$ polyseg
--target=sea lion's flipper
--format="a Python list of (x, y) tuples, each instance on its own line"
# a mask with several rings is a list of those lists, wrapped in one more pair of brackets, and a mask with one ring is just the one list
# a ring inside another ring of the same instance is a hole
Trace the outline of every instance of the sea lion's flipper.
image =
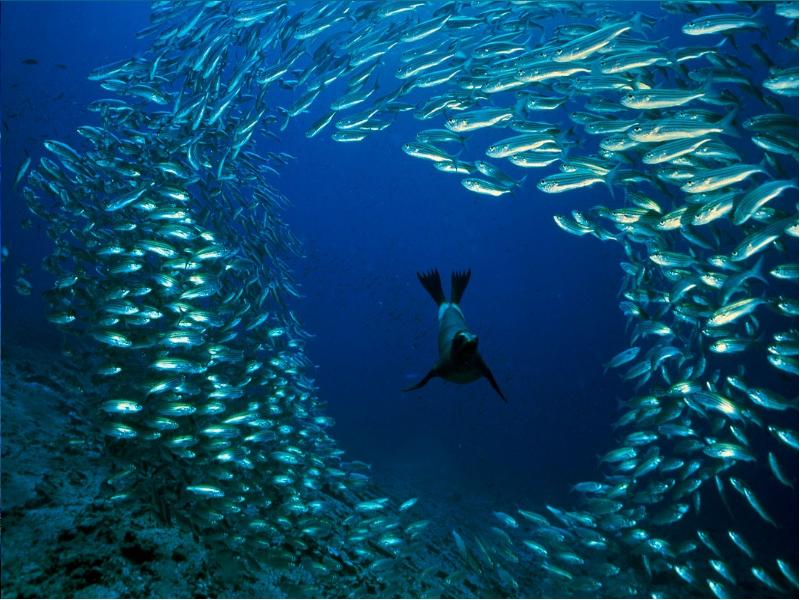
[(480, 372), (481, 372), (482, 376), (486, 378), (492, 387), (500, 396), (506, 403), (508, 401), (500, 389), (490, 370), (482, 358), (478, 354), (476, 362), (476, 365)]
[(460, 272), (453, 272), (451, 278), (451, 302), (458, 305), (469, 282), (471, 274), (471, 270), (468, 270)]
[(418, 278), (423, 286), (432, 297), (438, 306), (446, 302), (445, 296), (442, 287), (440, 276), (437, 269), (433, 269), (427, 273), (417, 273)]
[(401, 391), (405, 392), (412, 391), (421, 388), (426, 385), (429, 380), (438, 375), (436, 367), (432, 368), (418, 383), (413, 386), (405, 388)]

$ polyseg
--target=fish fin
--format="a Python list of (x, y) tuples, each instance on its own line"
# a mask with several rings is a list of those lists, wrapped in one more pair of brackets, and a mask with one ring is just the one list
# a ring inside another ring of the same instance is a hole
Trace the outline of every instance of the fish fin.
[[(727, 498), (725, 494), (724, 487), (721, 480), (715, 481), (717, 489), (720, 498), (726, 510), (731, 518), (735, 518), (733, 513), (728, 503)], [(715, 476), (715, 480), (719, 477)]]
[(630, 22), (631, 24), (631, 29), (633, 32), (640, 33), (642, 32), (642, 13), (637, 11), (633, 16)]
[(753, 50), (756, 55), (761, 61), (768, 69), (773, 67), (776, 65), (757, 43), (752, 43), (750, 46)]
[(575, 145), (574, 139), (574, 125), (565, 131), (560, 132), (556, 137), (556, 145), (562, 149), (561, 159), (564, 161), (569, 148)]
[(763, 274), (763, 269), (764, 255), (762, 254), (759, 259), (756, 263), (749, 271), (751, 277), (760, 281), (765, 284), (769, 284), (767, 280)]
[(403, 392), (407, 392), (419, 389), (425, 386), (431, 378), (438, 376), (438, 372), (436, 367), (434, 367), (416, 384), (410, 387), (402, 389)]
[(738, 51), (738, 47), (736, 43), (735, 39), (731, 33), (726, 33), (724, 32), (720, 34), (731, 42), (730, 43), (736, 51), (737, 49)]
[(483, 377), (487, 379), (491, 386), (503, 400), (503, 401), (507, 403), (507, 399), (506, 398), (500, 389), (490, 370), (482, 358), (478, 354), (476, 365)]
[(734, 107), (722, 120), (717, 123), (717, 124), (724, 129), (723, 133), (724, 133), (733, 137), (741, 137), (736, 128), (731, 126), (734, 125), (734, 120), (738, 112), (738, 108)]
[(526, 98), (521, 95), (515, 103), (513, 111), (515, 115), (519, 115), (524, 114), (523, 112), (525, 108), (526, 102)]
[(438, 306), (446, 302), (445, 295), (443, 291), (440, 276), (437, 269), (433, 269), (426, 273), (417, 273), (418, 278), (423, 286), (428, 292), (437, 304)]
[(451, 274), (451, 302), (455, 304), (459, 304), (470, 279), (471, 271), (469, 268), (468, 270), (459, 272), (456, 271)]
[(786, 172), (783, 168), (781, 164), (777, 162), (773, 156), (766, 152), (763, 160), (765, 160), (771, 170), (777, 172), (781, 178), (787, 178)]
[(622, 163), (618, 163), (611, 171), (609, 171), (604, 179), (606, 185), (612, 198), (615, 199), (614, 184), (615, 186), (617, 176), (622, 165)]
[(713, 79), (709, 78), (697, 89), (697, 93), (701, 93), (705, 95), (701, 98), (707, 97), (711, 97), (713, 92)]
[(508, 187), (511, 197), (516, 199), (518, 198), (517, 194), (521, 187), (527, 179), (528, 175), (527, 174), (520, 179), (514, 182), (512, 186)]
[[(289, 123), (291, 119), (291, 116), (288, 110), (283, 109), (284, 116), (284, 120), (280, 126), (280, 131), (284, 131), (288, 126)], [(279, 107), (279, 111), (280, 109), (282, 107)]]

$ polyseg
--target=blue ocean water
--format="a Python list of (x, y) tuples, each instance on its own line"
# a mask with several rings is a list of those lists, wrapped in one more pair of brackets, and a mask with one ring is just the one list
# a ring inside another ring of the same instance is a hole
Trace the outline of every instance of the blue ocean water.
[[(308, 141), (302, 133), (318, 117), (311, 113), (289, 124), (279, 148), (297, 157), (280, 173), (280, 188), (293, 201), (285, 216), (303, 245), (304, 256), (293, 264), (303, 295), (295, 310), (315, 337), (309, 344), (309, 355), (318, 366), (319, 389), (336, 421), (335, 435), (353, 456), (398, 470), (398, 475), (436, 482), (445, 476), (466, 495), (564, 499), (571, 483), (590, 475), (611, 441), (610, 424), (624, 391), (617, 380), (602, 375), (602, 364), (625, 346), (624, 321), (618, 310), (620, 248), (567, 237), (551, 223), (564, 200), (532, 191), (533, 182), (510, 198), (496, 200), (473, 196), (452, 180), (400, 152), (400, 146), (414, 135), (418, 124), (409, 116), (367, 144), (338, 144), (324, 137)], [(10, 3), (4, 7), (3, 57), (4, 163), (12, 174), (25, 157), (40, 151), (44, 139), (69, 139), (86, 120), (85, 106), (98, 96), (96, 86), (85, 79), (92, 68), (132, 55), (146, 46), (133, 36), (149, 22), (146, 3)], [(464, 301), (465, 314), (479, 336), (483, 354), (510, 401), (505, 407), (484, 381), (459, 387), (436, 381), (422, 391), (406, 395), (400, 391), (422, 377), (436, 360), (436, 310), (414, 274), (437, 266), (448, 282), (450, 270), (472, 268), (473, 276)], [(47, 289), (48, 277), (38, 269), (45, 240), (18, 225), (31, 215), (12, 191), (13, 177), (4, 177), (3, 240), (10, 253), (2, 272), (13, 277), (23, 262), (33, 268), (31, 281), (36, 290)], [(24, 340), (59, 349), (57, 329), (44, 320), (40, 293), (22, 299), (12, 285), (3, 285), (3, 338)], [(570, 198), (569, 208), (592, 207), (605, 189)], [(21, 62), (32, 56), (37, 65)]]
[[(308, 140), (304, 133), (324, 112), (316, 107), (290, 121), (278, 139), (259, 139), (258, 152), (285, 152), (294, 156), (270, 182), (291, 200), (282, 217), (302, 244), (299, 255), (288, 260), (301, 295), (290, 307), (312, 336), (305, 348), (326, 413), (336, 420), (329, 432), (349, 458), (369, 462), (375, 482), (392, 493), (420, 497), (421, 515), (426, 502), (450, 508), (437, 514), (446, 530), (492, 515), (485, 508), (512, 513), (519, 508), (572, 505), (579, 497), (569, 490), (576, 482), (600, 478), (599, 458), (615, 445), (614, 422), (623, 412), (619, 406), (636, 392), (603, 364), (629, 345), (630, 328), (619, 308), (625, 255), (621, 244), (568, 235), (554, 224), (552, 215), (598, 206), (622, 206), (623, 194), (600, 185), (564, 194), (543, 194), (535, 186), (544, 171), (533, 171), (513, 193), (496, 198), (469, 193), (453, 178), (400, 150), (423, 127), (410, 113), (400, 114), (392, 126), (360, 143), (340, 144), (323, 135)], [(77, 145), (76, 129), (96, 118), (85, 107), (106, 93), (86, 77), (97, 67), (145, 52), (151, 43), (135, 35), (149, 24), (150, 6), (142, 2), (10, 2), (1, 4), (2, 134), (2, 248), (2, 338), (4, 355), (18, 345), (57, 353), (64, 345), (62, 333), (45, 319), (46, 307), (42, 294), (54, 280), (40, 265), (53, 248), (41, 220), (31, 215), (14, 184), (14, 174), (26, 158), (43, 156), (43, 140), (54, 139)], [(469, 268), (473, 273), (462, 304), (468, 323), (480, 338), (480, 351), (509, 401), (504, 404), (484, 379), (465, 386), (434, 380), (419, 391), (401, 392), (424, 376), (436, 361), (436, 308), (417, 280), (416, 273), (438, 267), (448, 288), (449, 272)], [(760, 497), (781, 528), (760, 539), (763, 523), (729, 488), (728, 495), (736, 498), (736, 522), (758, 554), (768, 551), (797, 565), (797, 491)], [(797, 378), (777, 371), (752, 353), (739, 358), (750, 380), (772, 387), (797, 403)], [(642, 11), (659, 19), (648, 37), (668, 37), (670, 48), (687, 44), (680, 28), (688, 16), (663, 13), (656, 2), (625, 3), (625, 11)], [(729, 521), (728, 510), (714, 492), (708, 491), (700, 515), (677, 525), (690, 535), (699, 526), (723, 537)], [(770, 447), (759, 437), (753, 443), (760, 460), (743, 466), (746, 480), (756, 489), (772, 490), (776, 485), (762, 457)], [(757, 62), (748, 45), (758, 42), (769, 55), (779, 38), (745, 31), (729, 51), (740, 60)], [(393, 74), (399, 63), (395, 55), (378, 66), (378, 93), (396, 87)], [(496, 135), (481, 131), (468, 139), (462, 152), (474, 158)], [(783, 37), (797, 31), (766, 9), (761, 19)], [(758, 97), (745, 95), (738, 99), (742, 115), (761, 111)], [(570, 103), (546, 116), (550, 122), (569, 125)], [(584, 136), (572, 152), (585, 155), (597, 149), (597, 140)], [(797, 428), (797, 409), (775, 415), (780, 426)], [(295, 90), (277, 90), (274, 103), (287, 106), (297, 97)], [(797, 241), (789, 237), (782, 262), (797, 262)], [(34, 291), (22, 296), (14, 285), (22, 271)], [(323, 90), (315, 106), (325, 106), (342, 92)], [(797, 177), (797, 162), (780, 157), (788, 178)], [(797, 486), (797, 452), (786, 465)], [(767, 66), (753, 64), (757, 81), (768, 76)], [(757, 589), (743, 584), (736, 595), (754, 595)], [(408, 102), (421, 102), (427, 91), (412, 92)], [(796, 114), (796, 100), (782, 104), (788, 114)], [(548, 32), (569, 21), (547, 23)], [(746, 162), (760, 160), (751, 147)], [(765, 327), (777, 316), (763, 315)], [(718, 367), (711, 356), (709, 372)], [(739, 138), (728, 143), (744, 147)]]

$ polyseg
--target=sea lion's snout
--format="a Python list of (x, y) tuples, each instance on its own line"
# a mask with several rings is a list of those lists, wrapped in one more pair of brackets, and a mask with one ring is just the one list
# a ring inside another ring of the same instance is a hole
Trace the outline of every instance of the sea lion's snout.
[(458, 364), (462, 364), (468, 361), (477, 353), (478, 340), (478, 336), (466, 331), (460, 331), (453, 338), (451, 350), (451, 355), (454, 361)]
[(476, 350), (478, 343), (478, 336), (468, 332), (461, 332), (458, 336), (459, 339), (462, 340), (462, 347), (466, 350)]

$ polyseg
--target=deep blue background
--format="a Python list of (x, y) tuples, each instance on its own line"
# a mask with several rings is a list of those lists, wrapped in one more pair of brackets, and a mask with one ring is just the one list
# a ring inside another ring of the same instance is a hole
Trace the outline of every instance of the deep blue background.
[[(618, 244), (570, 236), (556, 227), (551, 216), (610, 202), (607, 189), (598, 186), (583, 193), (548, 195), (536, 191), (535, 182), (548, 171), (535, 171), (515, 195), (494, 199), (466, 192), (457, 179), (405, 155), (399, 147), (422, 128), (440, 126), (440, 121), (418, 122), (408, 113), (389, 129), (357, 145), (331, 142), (328, 131), (309, 141), (303, 134), (325, 107), (317, 106), (290, 124), (279, 145), (268, 146), (297, 156), (274, 182), (294, 203), (285, 216), (304, 245), (304, 256), (292, 261), (304, 297), (293, 308), (314, 336), (307, 352), (316, 365), (319, 391), (337, 422), (333, 432), (350, 456), (371, 462), (378, 477), (406, 483), (409, 491), (424, 497), (489, 500), (498, 508), (563, 502), (573, 482), (598, 477), (596, 456), (610, 449), (618, 399), (631, 395), (615, 374), (602, 375), (602, 363), (627, 346), (623, 317), (618, 310), (622, 249)], [(96, 122), (84, 107), (92, 100), (109, 95), (85, 77), (96, 66), (128, 57), (148, 46), (133, 35), (148, 23), (148, 3), (2, 3), (2, 243), (10, 252), (2, 267), (3, 339), (58, 347), (60, 335), (46, 323), (40, 295), (49, 280), (37, 267), (49, 244), (35, 218), (32, 231), (21, 231), (19, 222), (29, 217), (20, 197), (12, 192), (13, 174), (26, 155), (39, 156), (48, 137), (76, 144), (78, 125)], [(462, 387), (435, 380), (418, 392), (407, 394), (398, 391), (419, 379), (436, 360), (436, 310), (414, 273), (438, 266), (448, 287), (450, 270), (471, 268), (473, 275), (462, 304), (469, 324), (480, 337), (481, 352), (510, 401), (504, 405), (484, 380)], [(33, 296), (20, 297), (12, 286), (20, 263), (32, 266)], [(387, 68), (379, 94), (394, 88), (393, 68)], [(643, 5), (650, 14), (658, 13), (656, 4)], [(31, 57), (40, 63), (26, 66), (20, 60)], [(325, 94), (317, 102), (325, 105), (333, 96)]]

